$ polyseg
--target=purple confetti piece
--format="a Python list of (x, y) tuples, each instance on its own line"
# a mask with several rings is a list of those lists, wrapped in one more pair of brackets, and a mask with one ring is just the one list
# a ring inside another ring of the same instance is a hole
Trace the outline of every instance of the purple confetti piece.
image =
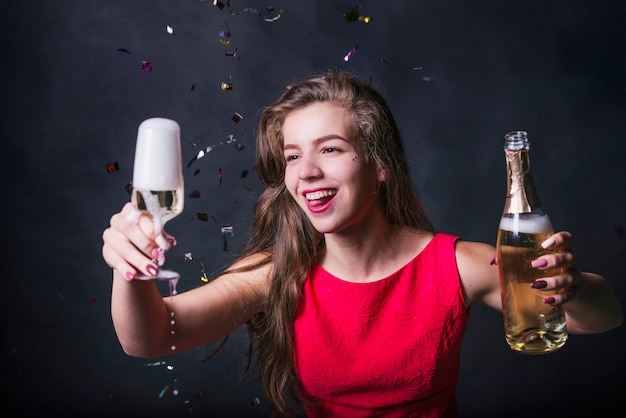
[(343, 59), (345, 62), (348, 62), (356, 52), (357, 48), (358, 50), (358, 45), (355, 45), (345, 56)]
[(149, 61), (144, 60), (141, 64), (141, 72), (143, 73), (147, 73), (152, 71), (152, 63)]

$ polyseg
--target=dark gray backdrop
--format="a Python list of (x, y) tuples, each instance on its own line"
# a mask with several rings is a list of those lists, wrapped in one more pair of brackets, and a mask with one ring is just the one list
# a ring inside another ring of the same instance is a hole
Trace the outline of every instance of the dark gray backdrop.
[[(185, 171), (186, 191), (200, 191), (200, 197), (187, 199), (184, 213), (167, 225), (180, 244), (170, 253), (168, 265), (184, 273), (179, 290), (201, 285), (200, 262), (209, 274), (231, 260), (249, 223), (252, 206), (262, 187), (254, 172), (254, 134), (259, 112), (291, 81), (328, 68), (347, 68), (367, 78), (386, 95), (404, 134), (415, 180), (435, 227), (467, 239), (494, 243), (505, 191), (502, 137), (509, 130), (527, 129), (532, 142), (532, 161), (539, 194), (557, 229), (572, 230), (581, 267), (608, 277), (623, 303), (626, 299), (626, 198), (625, 138), (626, 126), (626, 10), (623, 1), (360, 1), (232, 1), (222, 9), (201, 0), (69, 1), (11, 1), (5, 5), (2, 50), (2, 216), (5, 305), (3, 317), (3, 410), (14, 416), (269, 416), (256, 373), (244, 371), (248, 363), (246, 329), (236, 332), (217, 356), (206, 362), (200, 361), (215, 345), (150, 361), (131, 358), (122, 353), (111, 324), (109, 304), (111, 274), (100, 257), (101, 234), (109, 219), (129, 198), (124, 186), (131, 180), (136, 128), (143, 119), (160, 115), (181, 123), (185, 163), (202, 148), (234, 136), (244, 150), (221, 144)], [(609, 405), (618, 405), (626, 393), (624, 381), (626, 337), (623, 327), (599, 336), (573, 336), (562, 351), (546, 356), (530, 357), (513, 353), (505, 345), (500, 313), (474, 307), (464, 346), (458, 394), (461, 416), (606, 416)], [(372, 22), (346, 22), (342, 15), (357, 6)], [(230, 223), (235, 232), (226, 249), (219, 229)], [(141, 73), (143, 60), (152, 62), (152, 72)], [(120, 170), (108, 174), (105, 166), (116, 161)], [(206, 223), (197, 218), (198, 210), (209, 215)], [(221, 82), (231, 82), (233, 90), (221, 90)], [(343, 58), (356, 45), (356, 51), (346, 63)], [(231, 119), (236, 111), (244, 118), (237, 123)]]

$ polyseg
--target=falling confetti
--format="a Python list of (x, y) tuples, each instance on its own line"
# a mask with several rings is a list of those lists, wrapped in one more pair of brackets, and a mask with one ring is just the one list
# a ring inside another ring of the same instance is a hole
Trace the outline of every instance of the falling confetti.
[(171, 35), (175, 35), (175, 32), (173, 27), (169, 25), (167, 25), (166, 28), (167, 33)]
[(161, 391), (158, 396), (160, 398), (162, 398), (169, 389), (169, 385), (166, 385)]
[(196, 190), (192, 190), (188, 195), (189, 198), (199, 198), (201, 194), (200, 191)]
[[(284, 9), (280, 8), (277, 15), (273, 17), (268, 17), (263, 14), (264, 13), (259, 13), (259, 15), (264, 21), (269, 22), (273, 22), (279, 19), (284, 13)], [(270, 6), (271, 7), (266, 8), (267, 11), (274, 11), (274, 8)]]
[(201, 275), (200, 279), (202, 282), (207, 283), (209, 282), (209, 279), (207, 275), (206, 274), (204, 266), (202, 262), (200, 262), (201, 269), (200, 270)]
[(200, 221), (207, 222), (208, 220), (208, 215), (207, 213), (198, 211), (197, 214), (197, 219)]
[(218, 168), (218, 174), (219, 184), (221, 187), (223, 177), (222, 170), (221, 168)]
[[(244, 8), (238, 11), (233, 10), (230, 5), (230, 0), (226, 1), (230, 15), (240, 15), (246, 13), (258, 15), (262, 19), (267, 22), (274, 22), (278, 20), (285, 13), (284, 9), (279, 9), (276, 15), (272, 16), (267, 15), (257, 9), (249, 7)], [(213, 5), (219, 8), (220, 10), (224, 8), (224, 3), (218, 0), (213, 0)], [(274, 6), (267, 6), (264, 11), (271, 13), (275, 12)]]
[(238, 143), (234, 135), (230, 134), (227, 140), (214, 144), (207, 146), (204, 150), (200, 150), (196, 156), (187, 164), (188, 169), (193, 162), (202, 158), (205, 156), (216, 147), (220, 145), (230, 144), (239, 151), (244, 149), (243, 145)]
[(231, 119), (236, 123), (239, 123), (243, 118), (244, 117), (240, 114), (241, 113), (235, 112)]
[(346, 22), (361, 21), (367, 24), (371, 21), (372, 18), (368, 16), (361, 15), (359, 12), (359, 7), (355, 7), (348, 12), (343, 14), (343, 16)]
[(219, 34), (220, 38), (224, 39), (229, 38), (230, 38), (231, 34), (231, 33), (227, 24), (225, 22), (224, 24), (227, 30), (223, 31), (220, 31)]
[(232, 57), (234, 59), (238, 59), (242, 58), (238, 55), (238, 48), (234, 48), (236, 49), (232, 52), (226, 52), (225, 55), (228, 56)]
[(118, 48), (117, 51), (120, 52), (126, 53), (128, 55), (132, 54), (131, 53), (128, 49), (122, 48)]
[(231, 224), (226, 224), (221, 226), (221, 233), (223, 237), (228, 236), (234, 236), (234, 232), (233, 228)]
[(143, 60), (141, 63), (141, 72), (143, 73), (147, 73), (152, 71), (152, 63), (149, 61)]
[(355, 45), (345, 56), (343, 59), (345, 62), (348, 62), (356, 52), (357, 48), (358, 50), (358, 45)]
[(184, 255), (184, 259), (185, 261), (189, 261), (193, 260), (193, 258), (191, 253), (185, 253)]
[(106, 169), (107, 173), (112, 173), (119, 170), (119, 166), (118, 162), (114, 162), (106, 165)]
[(221, 85), (221, 89), (225, 91), (228, 90), (232, 90), (233, 88), (233, 87), (232, 83), (228, 82), (222, 82)]

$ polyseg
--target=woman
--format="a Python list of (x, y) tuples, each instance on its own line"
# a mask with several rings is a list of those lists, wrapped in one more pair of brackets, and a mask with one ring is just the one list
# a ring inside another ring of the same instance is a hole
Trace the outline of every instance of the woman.
[[(116, 331), (126, 354), (149, 358), (192, 348), (219, 339), (248, 322), (258, 337), (258, 358), (267, 398), (278, 416), (291, 415), (290, 395), (304, 404), (309, 416), (456, 416), (455, 393), (459, 370), (460, 347), (471, 304), (482, 303), (501, 311), (497, 268), (492, 261), (496, 249), (491, 245), (463, 241), (450, 234), (436, 233), (413, 189), (398, 127), (382, 96), (367, 83), (351, 74), (333, 71), (289, 86), (279, 99), (262, 112), (257, 140), (257, 170), (267, 187), (257, 202), (251, 232), (239, 258), (210, 284), (164, 299), (153, 283), (132, 279), (139, 273), (151, 274), (157, 270), (158, 248), (149, 218), (143, 214), (137, 223), (127, 220), (130, 204), (111, 218), (110, 227), (104, 231), (103, 258), (113, 268), (112, 315)], [(531, 264), (541, 269), (563, 267), (563, 274), (538, 280), (539, 288), (560, 293), (543, 301), (565, 308), (569, 333), (599, 333), (622, 324), (621, 306), (605, 280), (596, 274), (578, 272), (574, 267), (570, 233), (557, 232), (546, 243), (558, 253), (540, 257)], [(170, 330), (170, 317), (175, 316), (175, 334)]]

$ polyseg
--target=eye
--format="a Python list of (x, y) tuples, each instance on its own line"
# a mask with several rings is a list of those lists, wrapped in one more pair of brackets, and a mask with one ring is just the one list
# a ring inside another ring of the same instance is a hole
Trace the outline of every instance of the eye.
[(335, 147), (326, 147), (321, 151), (324, 153), (331, 153), (335, 152), (340, 151), (340, 149)]
[(287, 163), (294, 161), (300, 157), (299, 155), (295, 154), (290, 154), (285, 156), (285, 159)]

